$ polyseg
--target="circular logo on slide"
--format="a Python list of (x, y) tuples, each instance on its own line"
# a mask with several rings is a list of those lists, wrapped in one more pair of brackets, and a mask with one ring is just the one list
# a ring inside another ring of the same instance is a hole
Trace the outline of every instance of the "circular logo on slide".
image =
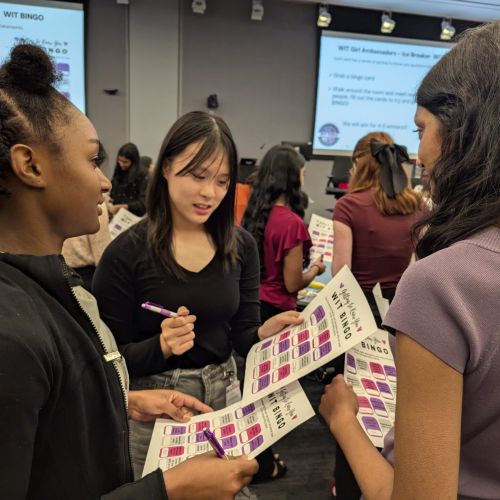
[(319, 130), (319, 140), (323, 145), (328, 146), (332, 146), (338, 142), (339, 138), (339, 130), (337, 126), (331, 123), (328, 123), (321, 126)]

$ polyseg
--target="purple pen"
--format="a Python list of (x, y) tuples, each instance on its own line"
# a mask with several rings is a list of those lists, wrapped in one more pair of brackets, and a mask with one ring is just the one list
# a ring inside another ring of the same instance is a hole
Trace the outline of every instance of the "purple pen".
[(142, 308), (150, 311), (153, 312), (163, 315), (163, 316), (173, 318), (178, 316), (177, 313), (167, 310), (162, 306), (148, 301), (140, 305)]
[(227, 455), (226, 455), (224, 450), (220, 443), (218, 441), (213, 432), (210, 431), (209, 428), (205, 428), (204, 427), (203, 432), (209, 443), (216, 454), (219, 458), (223, 458), (228, 459)]

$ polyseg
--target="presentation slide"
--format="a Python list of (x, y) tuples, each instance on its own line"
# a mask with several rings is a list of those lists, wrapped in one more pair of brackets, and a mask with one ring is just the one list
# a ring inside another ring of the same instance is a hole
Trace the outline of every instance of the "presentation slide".
[(13, 46), (20, 43), (34, 43), (44, 48), (53, 59), (62, 78), (58, 85), (58, 90), (74, 103), (81, 111), (85, 113), (84, 12), (82, 4), (53, 1), (27, 1), (19, 0), (15, 2), (0, 2), (0, 60), (5, 60)]
[(430, 68), (451, 48), (452, 44), (419, 40), (323, 31), (321, 35), (313, 143), (313, 153), (319, 155), (350, 155), (357, 141), (364, 135), (373, 131), (384, 131), (390, 134), (396, 142), (407, 147), (410, 154), (416, 154), (418, 147), (418, 137), (414, 132), (415, 94), (419, 84)]

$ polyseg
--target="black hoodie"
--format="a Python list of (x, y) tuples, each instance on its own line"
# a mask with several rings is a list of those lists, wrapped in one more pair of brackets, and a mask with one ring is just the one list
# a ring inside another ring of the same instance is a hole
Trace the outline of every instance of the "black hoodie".
[(113, 363), (104, 361), (105, 349), (92, 322), (80, 306), (72, 290), (73, 276), (60, 256), (37, 257), (0, 254), (0, 497), (11, 500), (24, 499), (51, 500), (62, 499), (81, 500), (96, 499), (104, 495), (107, 500), (167, 499), (162, 473), (158, 470), (136, 483), (124, 484), (132, 480), (128, 442), (128, 424), (123, 387)]

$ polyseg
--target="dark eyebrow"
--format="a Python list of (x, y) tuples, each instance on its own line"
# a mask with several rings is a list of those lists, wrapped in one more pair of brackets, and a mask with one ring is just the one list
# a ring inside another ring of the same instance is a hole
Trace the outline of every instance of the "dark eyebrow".
[(88, 142), (95, 144), (101, 145), (100, 144), (100, 143), (99, 139), (92, 138), (94, 139), (89, 139)]

